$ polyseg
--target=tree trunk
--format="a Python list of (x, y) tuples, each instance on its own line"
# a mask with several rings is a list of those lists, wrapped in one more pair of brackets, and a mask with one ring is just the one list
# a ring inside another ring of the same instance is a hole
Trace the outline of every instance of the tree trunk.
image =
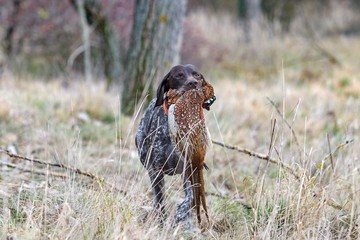
[(133, 114), (134, 110), (144, 97), (148, 94), (147, 102), (151, 100), (153, 96), (153, 87), (154, 83), (158, 83), (168, 69), (179, 61), (179, 53), (182, 40), (183, 24), (187, 0), (137, 0), (130, 46), (127, 58), (123, 89), (122, 90), (122, 112), (128, 115)]
[(92, 66), (91, 61), (90, 40), (90, 27), (86, 19), (85, 9), (83, 0), (76, 0), (76, 2), (79, 14), (81, 20), (82, 34), (82, 39), (84, 47), (84, 58), (85, 78), (87, 83), (93, 82), (92, 81)]
[(5, 55), (7, 59), (5, 60), (7, 63), (9, 68), (11, 69), (13, 64), (16, 53), (16, 52), (20, 50), (15, 48), (20, 48), (20, 45), (19, 47), (21, 40), (14, 44), (14, 36), (17, 26), (18, 22), (18, 18), (20, 14), (22, 0), (12, 0), (13, 8), (12, 14), (10, 14), (9, 23), (6, 27), (5, 33), (2, 46), (3, 48), (4, 55)]
[(238, 0), (238, 15), (239, 17), (243, 22), (244, 31), (246, 40), (248, 41), (252, 40), (250, 39), (251, 34), (250, 33), (252, 25), (256, 24), (258, 22), (261, 15), (261, 0)]
[(259, 0), (247, 0), (248, 10), (247, 14), (248, 19), (255, 21), (257, 21), (261, 14), (261, 1)]
[[(121, 57), (122, 53), (119, 41), (117, 39), (112, 26), (106, 15), (102, 10), (100, 5), (98, 1), (94, 0), (84, 0), (84, 10), (86, 18), (88, 25), (94, 25), (95, 31), (98, 33), (102, 40), (102, 45), (100, 48), (102, 57), (104, 61), (104, 74), (106, 78), (106, 84), (108, 89), (114, 81), (120, 82), (120, 75), (123, 71)], [(75, 0), (70, 0), (73, 6), (78, 9), (78, 7)]]
[(107, 83), (106, 84), (108, 90), (114, 82), (121, 83), (120, 79), (120, 75), (123, 71), (122, 66), (121, 55), (121, 51), (120, 44), (113, 31), (112, 27), (105, 17), (100, 18), (98, 23), (97, 30), (100, 34), (103, 40), (102, 53), (104, 61), (104, 72), (106, 79)]

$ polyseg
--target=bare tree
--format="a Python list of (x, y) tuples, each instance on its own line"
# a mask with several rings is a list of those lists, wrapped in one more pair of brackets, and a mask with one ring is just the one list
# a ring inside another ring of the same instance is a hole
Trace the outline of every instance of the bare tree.
[(119, 41), (116, 37), (114, 30), (107, 15), (103, 10), (100, 4), (97, 0), (69, 0), (76, 9), (77, 8), (81, 18), (80, 6), (76, 3), (79, 1), (83, 1), (83, 9), (86, 22), (87, 25), (92, 26), (97, 33), (101, 40), (100, 50), (104, 63), (104, 74), (106, 78), (107, 88), (109, 88), (113, 82), (120, 82), (120, 73), (122, 73), (122, 63), (121, 59), (122, 53)]
[(261, 15), (261, 0), (238, 0), (238, 15), (243, 22), (244, 31), (246, 39), (246, 40), (250, 41), (250, 33), (251, 27), (254, 23), (258, 22)]
[(92, 66), (91, 61), (90, 40), (90, 27), (86, 19), (84, 4), (84, 0), (76, 0), (77, 7), (80, 17), (81, 21), (82, 33), (82, 37), (84, 53), (84, 57), (85, 75), (86, 82), (88, 83), (92, 81), (91, 66)]
[(21, 6), (22, 0), (13, 0), (12, 3), (13, 10), (9, 17), (8, 26), (6, 26), (6, 28), (2, 46), (3, 48), (4, 53), (7, 58), (7, 61), (11, 69), (13, 63), (14, 57), (16, 53), (15, 52), (19, 49), (15, 49), (15, 45), (16, 45), (13, 40), (15, 31), (17, 27), (17, 23), (19, 14), (21, 10)]
[(165, 73), (166, 70), (179, 61), (179, 52), (182, 41), (183, 23), (185, 15), (186, 5), (187, 0), (137, 0), (130, 46), (127, 57), (126, 68), (122, 93), (122, 111), (128, 115), (132, 114), (138, 101), (149, 94), (148, 100), (152, 99), (153, 86), (154, 82), (159, 80)]
[[(123, 113), (130, 115), (132, 114), (138, 101), (144, 98), (148, 93), (148, 100), (152, 98), (154, 90), (153, 86), (155, 81), (160, 79), (170, 67), (179, 61), (179, 54), (182, 41), (183, 25), (185, 14), (187, 0), (136, 0), (134, 19), (129, 47), (127, 51), (126, 59), (121, 62), (122, 51), (119, 40), (116, 38), (110, 23), (97, 0), (82, 0), (84, 3), (84, 9), (86, 18), (89, 25), (94, 25), (94, 29), (102, 39), (105, 74), (108, 80), (108, 87), (115, 80), (120, 80), (121, 104)], [(75, 0), (71, 0), (73, 6), (79, 8), (77, 4)]]

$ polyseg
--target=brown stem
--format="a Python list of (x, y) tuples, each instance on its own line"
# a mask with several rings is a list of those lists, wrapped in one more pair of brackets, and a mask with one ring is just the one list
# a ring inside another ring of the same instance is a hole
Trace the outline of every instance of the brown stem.
[(296, 173), (295, 170), (286, 164), (276, 159), (272, 158), (268, 155), (263, 154), (259, 153), (243, 148), (235, 146), (227, 145), (227, 144), (211, 139), (212, 143), (229, 149), (238, 151), (239, 152), (255, 157), (259, 159), (267, 161), (274, 164), (279, 165), (283, 168), (288, 171), (299, 181), (300, 181), (300, 177), (299, 174)]
[(13, 164), (5, 162), (1, 162), (0, 160), (0, 165), (10, 167), (8, 168), (18, 169), (20, 171), (30, 173), (47, 176), (58, 177), (63, 178), (67, 178), (67, 175), (59, 173), (48, 171), (39, 171), (32, 169), (23, 168)]
[(87, 172), (83, 170), (69, 166), (59, 163), (52, 163), (41, 160), (35, 159), (30, 158), (15, 154), (12, 153), (7, 150), (0, 149), (0, 153), (6, 154), (7, 155), (11, 158), (16, 160), (20, 160), (27, 161), (39, 164), (48, 166), (57, 167), (76, 173), (76, 174), (85, 176), (90, 178), (98, 182), (99, 183), (104, 183), (108, 188), (113, 189), (121, 193), (126, 194), (126, 192), (117, 188), (111, 184), (107, 182), (102, 178), (90, 172)]

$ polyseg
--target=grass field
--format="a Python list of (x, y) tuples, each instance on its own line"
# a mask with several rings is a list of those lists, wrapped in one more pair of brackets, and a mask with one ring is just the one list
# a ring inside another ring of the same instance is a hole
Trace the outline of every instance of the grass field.
[[(103, 83), (86, 84), (80, 79), (56, 79), (45, 81), (3, 73), (0, 80), (0, 146), (19, 155), (74, 167), (94, 174), (105, 179), (101, 182), (79, 174), (73, 171), (10, 158), (4, 153), (0, 154), (1, 167), (0, 178), (0, 239), (7, 239), (204, 239), (360, 239), (360, 150), (359, 146), (360, 126), (360, 41), (358, 37), (330, 36), (321, 39), (321, 46), (336, 57), (337, 63), (307, 42), (295, 36), (287, 36), (273, 40), (259, 39), (263, 44), (243, 49), (240, 45), (237, 52), (229, 52), (224, 45), (221, 61), (212, 68), (203, 65), (202, 72), (214, 86), (217, 100), (205, 117), (213, 139), (263, 154), (277, 161), (276, 164), (213, 144), (205, 160), (210, 169), (205, 174), (208, 208), (211, 221), (206, 230), (184, 231), (181, 226), (174, 228), (170, 225), (176, 205), (181, 202), (183, 195), (180, 176), (166, 178), (166, 200), (169, 221), (161, 229), (153, 218), (142, 223), (141, 216), (152, 207), (152, 194), (149, 177), (140, 162), (135, 148), (134, 137), (140, 116), (126, 117), (120, 114), (119, 95), (116, 91), (106, 92)], [(277, 120), (272, 134), (272, 124)], [(284, 168), (283, 163), (291, 169)]]

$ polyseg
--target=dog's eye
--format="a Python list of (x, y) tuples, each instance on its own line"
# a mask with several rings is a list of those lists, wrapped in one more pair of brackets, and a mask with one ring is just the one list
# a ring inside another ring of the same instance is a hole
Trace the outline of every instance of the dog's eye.
[(180, 79), (184, 77), (184, 74), (183, 73), (179, 73), (175, 75), (176, 80), (177, 79)]
[(193, 76), (196, 78), (200, 78), (202, 76), (198, 73), (196, 72), (192, 74), (194, 75)]

